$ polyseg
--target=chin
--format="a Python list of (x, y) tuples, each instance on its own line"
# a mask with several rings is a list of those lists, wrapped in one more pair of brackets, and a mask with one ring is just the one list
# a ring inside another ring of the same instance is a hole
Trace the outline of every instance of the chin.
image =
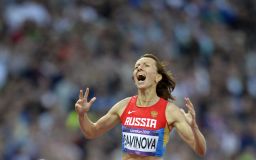
[(136, 85), (137, 89), (141, 89), (146, 88), (144, 86)]
[(145, 85), (141, 85), (137, 84), (136, 87), (137, 85), (137, 89), (146, 89), (148, 87)]

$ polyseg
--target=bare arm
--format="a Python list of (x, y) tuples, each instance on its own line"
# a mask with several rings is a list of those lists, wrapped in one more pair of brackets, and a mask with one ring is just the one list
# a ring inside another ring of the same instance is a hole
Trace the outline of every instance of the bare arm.
[[(178, 133), (183, 140), (199, 155), (201, 156), (205, 155), (206, 151), (206, 143), (205, 139), (203, 135), (200, 131), (196, 123), (195, 118), (195, 113), (190, 113), (193, 112), (194, 112), (194, 108), (191, 108), (194, 106), (191, 106), (192, 104), (189, 99), (185, 99), (186, 103), (187, 108), (188, 106), (189, 111), (190, 112), (186, 113), (182, 110), (180, 110), (177, 106), (173, 104), (169, 104), (167, 110), (167, 119), (170, 126), (170, 127), (174, 127), (176, 128)], [(194, 118), (192, 115), (190, 114), (194, 114)]]
[(88, 102), (87, 103), (87, 98), (89, 93), (89, 89), (87, 87), (85, 94), (85, 96), (83, 96), (83, 91), (80, 91), (79, 99), (75, 105), (75, 107), (79, 117), (79, 122), (81, 130), (85, 136), (86, 138), (91, 139), (95, 138), (103, 134), (112, 128), (120, 122), (119, 116), (122, 108), (128, 103), (128, 99), (125, 99), (121, 101), (116, 104), (109, 110), (107, 114), (102, 117), (96, 122), (94, 123), (88, 118), (87, 113), (89, 109), (93, 103), (96, 99), (97, 98), (93, 98)]

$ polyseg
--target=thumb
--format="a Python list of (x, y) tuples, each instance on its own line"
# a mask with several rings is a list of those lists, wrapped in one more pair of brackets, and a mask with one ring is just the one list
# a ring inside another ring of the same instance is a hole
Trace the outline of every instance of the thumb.
[(97, 97), (93, 97), (88, 103), (88, 111), (94, 102), (95, 102), (96, 98)]
[(95, 102), (96, 98), (97, 97), (94, 97), (90, 100), (89, 104), (91, 105)]
[(180, 111), (185, 115), (187, 113), (185, 113), (184, 109), (180, 108)]

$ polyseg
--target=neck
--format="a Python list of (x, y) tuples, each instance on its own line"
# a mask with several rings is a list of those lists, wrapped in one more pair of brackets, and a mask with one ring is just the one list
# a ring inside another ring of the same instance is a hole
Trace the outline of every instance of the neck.
[(143, 91), (139, 90), (138, 94), (137, 103), (138, 106), (150, 106), (156, 103), (159, 99), (159, 98), (156, 93), (154, 89), (154, 91), (147, 91), (149, 90)]

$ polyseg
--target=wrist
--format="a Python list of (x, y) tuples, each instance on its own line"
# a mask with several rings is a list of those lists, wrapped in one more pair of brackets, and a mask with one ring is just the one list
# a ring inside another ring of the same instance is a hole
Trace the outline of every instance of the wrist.
[(79, 118), (84, 118), (87, 113), (88, 112), (84, 112), (82, 113), (78, 113)]

